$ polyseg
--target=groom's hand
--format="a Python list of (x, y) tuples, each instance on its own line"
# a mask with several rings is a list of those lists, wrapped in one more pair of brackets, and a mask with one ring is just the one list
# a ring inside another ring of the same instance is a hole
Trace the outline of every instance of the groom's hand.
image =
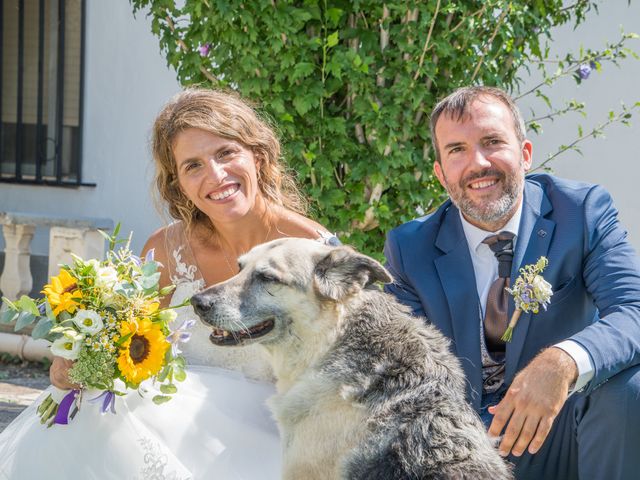
[(506, 456), (510, 453), (520, 457), (528, 447), (529, 453), (534, 454), (540, 449), (549, 432), (556, 417), (567, 399), (570, 386), (574, 384), (578, 375), (577, 367), (573, 359), (565, 352), (559, 348), (551, 347), (543, 351), (524, 369), (516, 376), (505, 396), (499, 404), (488, 409), (494, 416), (489, 431), (490, 436), (498, 437), (506, 426), (504, 436), (499, 447), (500, 454)]

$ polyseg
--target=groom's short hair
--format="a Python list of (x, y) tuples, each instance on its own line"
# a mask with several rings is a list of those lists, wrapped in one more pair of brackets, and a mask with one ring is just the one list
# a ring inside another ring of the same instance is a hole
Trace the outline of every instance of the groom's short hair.
[(468, 109), (472, 102), (478, 98), (484, 96), (489, 96), (497, 99), (507, 106), (513, 117), (515, 133), (520, 142), (525, 140), (526, 127), (520, 111), (511, 96), (499, 88), (482, 86), (470, 86), (459, 88), (437, 103), (431, 112), (430, 123), (431, 138), (435, 149), (436, 157), (436, 161), (440, 163), (440, 154), (437, 139), (435, 133), (435, 128), (438, 120), (442, 114), (461, 122), (468, 113)]

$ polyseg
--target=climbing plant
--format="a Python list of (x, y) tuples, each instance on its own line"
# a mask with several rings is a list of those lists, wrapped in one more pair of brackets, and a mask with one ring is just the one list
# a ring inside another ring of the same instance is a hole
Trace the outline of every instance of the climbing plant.
[[(597, 2), (579, 1), (567, 6), (563, 0), (471, 0), (456, 2), (433, 0), (413, 1), (347, 0), (131, 0), (135, 12), (142, 10), (151, 17), (153, 33), (159, 37), (161, 49), (182, 84), (232, 88), (254, 101), (277, 126), (284, 144), (286, 158), (312, 203), (314, 213), (319, 221), (365, 252), (380, 255), (385, 231), (438, 205), (444, 194), (432, 175), (433, 155), (428, 125), (429, 113), (436, 101), (460, 86), (474, 84), (495, 85), (517, 93), (523, 68), (533, 69), (550, 61), (548, 44), (554, 27), (571, 22), (577, 24), (596, 11)], [(561, 77), (574, 75), (578, 82), (608, 62), (618, 62), (632, 53), (626, 45), (633, 35), (623, 34), (620, 40), (606, 46), (600, 51), (583, 51), (555, 60), (555, 70), (544, 69), (543, 81), (529, 93), (546, 98), (544, 89)], [(548, 105), (549, 111), (532, 122), (533, 129), (556, 115), (585, 108), (579, 101), (560, 106)], [(631, 111), (625, 108), (614, 121), (627, 121)]]

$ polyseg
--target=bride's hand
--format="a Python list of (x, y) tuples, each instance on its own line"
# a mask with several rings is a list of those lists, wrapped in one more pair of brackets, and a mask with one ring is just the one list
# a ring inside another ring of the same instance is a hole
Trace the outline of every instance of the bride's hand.
[(53, 361), (50, 367), (49, 373), (51, 384), (60, 389), (76, 389), (80, 386), (71, 383), (68, 375), (69, 369), (73, 366), (74, 362), (55, 355)]

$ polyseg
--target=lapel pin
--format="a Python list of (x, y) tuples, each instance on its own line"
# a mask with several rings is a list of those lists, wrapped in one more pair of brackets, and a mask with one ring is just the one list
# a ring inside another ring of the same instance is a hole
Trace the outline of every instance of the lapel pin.
[(543, 238), (547, 235), (547, 232), (545, 230), (541, 229), (539, 231), (538, 229), (537, 235)]

